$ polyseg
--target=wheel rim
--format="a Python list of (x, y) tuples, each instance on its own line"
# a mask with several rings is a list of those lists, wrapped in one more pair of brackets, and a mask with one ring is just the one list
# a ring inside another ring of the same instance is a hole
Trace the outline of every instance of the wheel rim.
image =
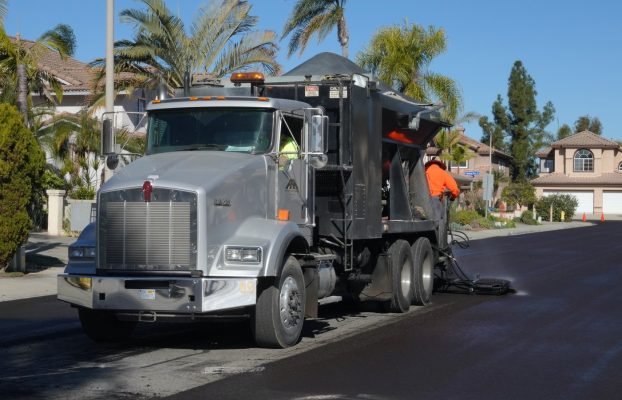
[(296, 280), (289, 275), (282, 284), (279, 296), (279, 309), (281, 322), (286, 329), (290, 329), (296, 327), (302, 319), (302, 313), (301, 294)]
[(433, 258), (429, 253), (424, 259), (421, 266), (422, 282), (423, 288), (427, 296), (431, 294), (433, 289)]
[(403, 264), (401, 270), (401, 277), (400, 275), (401, 282), (401, 286), (402, 294), (407, 295), (410, 289), (411, 283), (411, 272), (412, 270), (407, 259)]

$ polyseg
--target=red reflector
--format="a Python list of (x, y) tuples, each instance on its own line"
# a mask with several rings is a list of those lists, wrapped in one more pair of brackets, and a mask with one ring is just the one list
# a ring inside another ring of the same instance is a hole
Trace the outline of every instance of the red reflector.
[(153, 189), (152, 184), (150, 181), (145, 181), (142, 187), (144, 201), (147, 202), (151, 202), (151, 197)]

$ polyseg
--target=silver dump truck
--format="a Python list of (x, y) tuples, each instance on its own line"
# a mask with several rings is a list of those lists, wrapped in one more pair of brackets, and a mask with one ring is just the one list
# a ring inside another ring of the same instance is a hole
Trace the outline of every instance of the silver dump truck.
[(58, 276), (58, 298), (76, 307), (85, 333), (95, 340), (119, 340), (131, 335), (137, 323), (178, 320), (188, 321), (225, 316), (248, 317), (258, 346), (287, 347), (298, 342), (305, 318), (315, 318), (322, 299), (348, 298), (383, 303), (388, 311), (404, 312), (413, 304), (428, 304), (433, 290), (435, 268), (439, 268), (439, 249), (447, 248), (446, 216), (434, 214), (422, 160), (426, 145), (445, 124), (439, 118), (438, 107), (422, 104), (395, 92), (345, 58), (323, 52), (280, 77), (265, 78), (258, 73), (233, 74), (231, 81), (191, 87), (183, 97), (157, 99), (148, 104), (147, 154), (116, 172), (97, 193), (97, 222), (88, 226), (70, 250), (70, 261), (64, 273)]

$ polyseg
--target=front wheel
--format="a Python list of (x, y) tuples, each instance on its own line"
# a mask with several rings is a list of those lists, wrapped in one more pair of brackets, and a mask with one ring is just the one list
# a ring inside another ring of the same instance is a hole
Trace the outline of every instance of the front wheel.
[(110, 312), (97, 310), (93, 310), (85, 308), (79, 308), (78, 311), (81, 324), (84, 331), (89, 338), (96, 342), (115, 342), (124, 341), (130, 339), (138, 323), (130, 321), (120, 321), (115, 315)]
[(306, 297), (304, 279), (299, 262), (294, 257), (290, 256), (285, 259), (281, 274), (275, 281), (263, 287), (258, 287), (258, 296), (253, 321), (254, 335), (256, 343), (261, 347), (278, 348), (285, 348), (296, 344), (300, 337), (304, 321)]

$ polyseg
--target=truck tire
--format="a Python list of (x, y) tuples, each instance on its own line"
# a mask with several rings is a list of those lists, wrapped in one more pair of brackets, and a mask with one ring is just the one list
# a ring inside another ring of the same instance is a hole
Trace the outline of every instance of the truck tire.
[(401, 239), (394, 242), (389, 248), (388, 253), (391, 259), (391, 265), (390, 270), (392, 286), (392, 298), (388, 306), (389, 311), (402, 313), (408, 311), (411, 304), (412, 290), (413, 259), (409, 243)]
[(262, 347), (275, 348), (285, 348), (295, 345), (299, 340), (304, 322), (306, 294), (303, 274), (299, 262), (293, 256), (286, 256), (281, 273), (273, 282), (265, 287), (258, 287), (258, 297), (252, 323), (256, 344)]
[(435, 259), (433, 250), (430, 243), (429, 239), (422, 237), (417, 239), (411, 248), (413, 262), (412, 297), (412, 304), (417, 305), (424, 305), (430, 302), (431, 297), (434, 285), (434, 271)]
[(110, 312), (82, 308), (78, 308), (79, 317), (83, 330), (90, 339), (96, 342), (118, 342), (130, 339), (138, 322), (126, 321), (119, 321), (116, 316)]

